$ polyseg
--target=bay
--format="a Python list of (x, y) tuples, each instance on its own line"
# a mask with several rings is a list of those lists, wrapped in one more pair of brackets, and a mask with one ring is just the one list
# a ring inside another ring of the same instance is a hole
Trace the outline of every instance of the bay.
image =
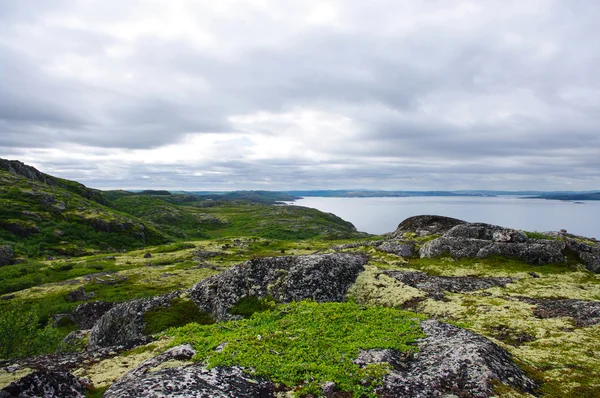
[(580, 203), (553, 200), (527, 199), (511, 196), (500, 196), (496, 197), (413, 197), (391, 198), (339, 198), (309, 197), (297, 200), (294, 204), (313, 208), (334, 214), (353, 223), (358, 230), (374, 234), (380, 234), (394, 231), (399, 223), (410, 216), (432, 214), (452, 217), (471, 222), (481, 222), (530, 231), (555, 231), (564, 229), (573, 234), (600, 239), (600, 201), (584, 201)]

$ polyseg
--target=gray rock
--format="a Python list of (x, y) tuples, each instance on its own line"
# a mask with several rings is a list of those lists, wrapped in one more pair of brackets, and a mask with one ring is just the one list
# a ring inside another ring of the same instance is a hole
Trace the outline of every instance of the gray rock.
[(415, 247), (413, 243), (402, 242), (396, 241), (387, 241), (378, 246), (379, 250), (389, 253), (397, 255), (403, 257), (411, 257), (414, 253), (414, 247)]
[(575, 325), (579, 327), (591, 326), (600, 323), (600, 302), (592, 301), (569, 299), (550, 299), (546, 298), (542, 299), (521, 297), (520, 300), (536, 305), (534, 315), (539, 318), (569, 317), (573, 319)]
[(492, 242), (486, 240), (455, 237), (446, 237), (444, 236), (425, 243), (421, 248), (419, 252), (421, 258), (425, 257), (430, 258), (436, 257), (444, 255), (449, 255), (454, 258), (476, 257), (480, 250), (490, 244)]
[(528, 237), (523, 231), (511, 229), (504, 229), (493, 232), (493, 240), (496, 242), (500, 242), (523, 243), (528, 241)]
[(12, 247), (8, 245), (0, 245), (0, 266), (10, 265), (12, 263), (14, 256), (14, 251)]
[(427, 292), (430, 297), (437, 300), (444, 300), (444, 292), (458, 292), (471, 291), (498, 286), (504, 287), (507, 284), (512, 282), (512, 278), (498, 277), (477, 277), (465, 276), (457, 277), (435, 276), (419, 271), (385, 271), (384, 273), (405, 284)]
[(0, 392), (0, 398), (11, 397), (28, 397), (51, 398), (61, 397), (70, 398), (84, 398), (86, 390), (85, 385), (82, 381), (71, 374), (67, 372), (57, 372), (42, 370), (38, 370), (24, 377), (4, 388)]
[(456, 226), (447, 231), (444, 235), (445, 237), (460, 238), (476, 239), (485, 240), (491, 241), (495, 232), (502, 230), (503, 228), (498, 226), (489, 224), (481, 223), (464, 223)]
[(483, 248), (478, 252), (476, 257), (483, 258), (494, 255), (518, 258), (531, 265), (540, 265), (565, 262), (565, 258), (562, 251), (564, 246), (562, 242), (546, 240), (531, 240), (530, 242), (524, 243), (511, 243), (495, 242)]
[(596, 241), (594, 246), (569, 237), (568, 236), (565, 240), (566, 248), (575, 253), (585, 265), (588, 270), (595, 273), (600, 273), (600, 245)]
[(149, 298), (135, 300), (118, 304), (103, 315), (96, 323), (93, 327), (90, 335), (88, 349), (92, 350), (97, 348), (123, 344), (132, 341), (147, 341), (148, 337), (144, 335), (143, 330), (145, 326), (143, 315), (150, 310), (159, 307), (168, 307), (174, 298), (179, 297), (180, 293), (176, 291), (165, 295)]
[(166, 369), (151, 373), (146, 373), (142, 375), (112, 386), (104, 393), (103, 398), (133, 398), (141, 397), (156, 398), (160, 397), (185, 398), (270, 398), (275, 396), (273, 383), (248, 375), (239, 367), (218, 368), (207, 369), (200, 365), (194, 364), (186, 366)]
[(77, 330), (71, 332), (63, 339), (62, 343), (69, 348), (74, 349), (83, 349), (85, 346), (85, 341), (91, 331), (87, 330)]
[(415, 233), (420, 236), (435, 234), (443, 234), (456, 225), (467, 223), (466, 222), (458, 219), (448, 217), (433, 215), (421, 215), (419, 216), (415, 216), (408, 218), (401, 222), (397, 228), (393, 233), (392, 236), (396, 238), (401, 238), (405, 232)]
[(100, 301), (95, 301), (93, 302), (83, 303), (76, 307), (73, 313), (74, 318), (77, 325), (78, 329), (91, 329), (98, 320), (108, 311), (115, 306), (115, 303)]
[(422, 328), (427, 337), (419, 342), (419, 351), (409, 363), (406, 370), (393, 370), (385, 377), (383, 386), (376, 391), (383, 397), (407, 397), (414, 398), (439, 397), (449, 394), (467, 397), (481, 398), (494, 396), (493, 383), (498, 381), (532, 394), (536, 387), (535, 382), (528, 378), (522, 370), (512, 362), (510, 354), (487, 339), (470, 331), (433, 320), (421, 321)]
[(86, 294), (84, 289), (82, 286), (81, 288), (71, 291), (67, 294), (67, 300), (71, 302), (84, 301), (85, 301), (91, 298), (95, 295), (93, 292), (89, 294)]
[(206, 279), (198, 283), (191, 288), (190, 294), (194, 302), (204, 310), (212, 314), (217, 320), (229, 319), (228, 310), (242, 298), (249, 296), (263, 297), (270, 296), (281, 302), (287, 302), (310, 299), (320, 302), (333, 301), (342, 301), (349, 287), (354, 282), (368, 260), (367, 255), (351, 253), (334, 253), (328, 254), (263, 258), (254, 259), (231, 268), (218, 275)]

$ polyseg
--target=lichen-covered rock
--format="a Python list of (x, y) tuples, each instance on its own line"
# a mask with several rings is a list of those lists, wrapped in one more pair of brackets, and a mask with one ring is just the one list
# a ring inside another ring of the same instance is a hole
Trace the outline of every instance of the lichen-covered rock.
[(186, 366), (165, 369), (152, 373), (147, 373), (123, 382), (116, 383), (104, 393), (103, 398), (133, 398), (141, 397), (156, 398), (160, 397), (183, 398), (267, 398), (274, 397), (274, 386), (270, 382), (248, 375), (239, 367), (218, 368), (207, 369), (200, 365), (195, 364)]
[(88, 300), (91, 298), (95, 296), (94, 292), (92, 292), (88, 294), (86, 294), (84, 289), (82, 286), (81, 288), (71, 291), (67, 294), (67, 300), (71, 302), (84, 301)]
[(396, 241), (390, 240), (392, 241), (387, 241), (378, 246), (379, 250), (399, 256), (404, 257), (411, 257), (414, 253), (414, 249), (415, 247), (413, 243), (411, 243)]
[(522, 297), (521, 300), (535, 305), (534, 315), (539, 318), (569, 317), (573, 319), (575, 325), (579, 327), (591, 326), (600, 323), (600, 302), (592, 301), (569, 299), (531, 298)]
[(425, 243), (419, 251), (421, 257), (431, 258), (443, 255), (448, 255), (454, 258), (483, 258), (495, 255), (518, 258), (532, 265), (539, 265), (563, 262), (564, 258), (564, 242), (553, 240), (529, 240), (522, 231), (508, 229), (493, 225), (480, 223), (467, 223), (458, 225), (450, 229), (441, 237)]
[(565, 240), (566, 247), (577, 255), (584, 263), (587, 269), (592, 272), (596, 273), (600, 273), (600, 244), (594, 241), (594, 245), (585, 243), (569, 237), (566, 237)]
[(495, 286), (499, 286), (503, 287), (507, 284), (512, 282), (512, 278), (500, 277), (480, 277), (462, 276), (458, 277), (438, 276), (430, 275), (424, 272), (416, 271), (385, 271), (384, 273), (405, 284), (424, 291), (432, 298), (438, 300), (444, 299), (444, 292), (457, 292), (472, 291), (482, 289), (487, 289)]
[(11, 264), (14, 257), (14, 251), (12, 247), (8, 245), (0, 245), (0, 266), (10, 265)]
[(562, 242), (547, 240), (532, 240), (526, 243), (515, 243), (495, 242), (483, 248), (477, 253), (476, 257), (483, 258), (490, 256), (497, 255), (509, 257), (516, 257), (531, 265), (540, 265), (564, 262), (565, 257), (562, 251), (564, 246)]
[(420, 236), (424, 236), (434, 234), (443, 234), (456, 225), (467, 223), (465, 221), (448, 217), (433, 215), (420, 215), (408, 218), (401, 222), (397, 228), (393, 233), (392, 236), (396, 238), (401, 238), (405, 232), (414, 233)]
[(384, 385), (377, 390), (380, 397), (408, 397), (413, 398), (440, 397), (451, 395), (463, 397), (486, 398), (494, 395), (493, 384), (498, 381), (526, 392), (533, 393), (536, 387), (535, 382), (528, 378), (522, 370), (512, 362), (510, 354), (489, 340), (472, 332), (433, 320), (421, 321), (421, 326), (427, 337), (418, 343), (419, 350), (410, 361), (406, 362), (406, 369), (392, 369), (384, 379)]
[(490, 244), (490, 241), (478, 239), (451, 237), (446, 237), (444, 236), (425, 243), (421, 248), (419, 252), (421, 258), (425, 257), (430, 258), (436, 257), (444, 255), (449, 255), (454, 258), (459, 258), (476, 257), (480, 250)]
[(12, 383), (0, 391), (0, 398), (17, 397), (28, 397), (51, 398), (61, 397), (70, 398), (84, 398), (86, 390), (84, 383), (73, 375), (67, 372), (56, 372), (44, 370), (38, 370)]
[(114, 302), (94, 301), (80, 304), (75, 309), (73, 313), (74, 318), (77, 325), (78, 329), (91, 329), (94, 325), (102, 316), (116, 305)]
[(205, 279), (192, 287), (190, 294), (194, 302), (204, 310), (211, 313), (216, 319), (223, 320), (229, 317), (228, 310), (242, 298), (249, 296), (263, 297), (270, 296), (281, 302), (287, 302), (311, 299), (319, 302), (334, 301), (341, 301), (350, 287), (364, 267), (368, 260), (367, 255), (354, 253), (334, 253), (314, 255), (261, 258), (251, 260), (233, 267), (218, 275)]
[(180, 296), (180, 292), (176, 291), (165, 295), (149, 298), (135, 300), (118, 304), (104, 314), (96, 323), (93, 327), (90, 335), (88, 349), (95, 349), (101, 347), (107, 347), (126, 343), (126, 342), (139, 340), (141, 342), (147, 340), (147, 336), (144, 335), (143, 330), (145, 326), (143, 315), (150, 310), (159, 307), (168, 307), (173, 299)]

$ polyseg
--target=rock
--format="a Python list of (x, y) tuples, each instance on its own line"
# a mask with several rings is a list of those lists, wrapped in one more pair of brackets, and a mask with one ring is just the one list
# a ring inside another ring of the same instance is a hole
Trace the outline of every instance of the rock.
[(600, 323), (600, 302), (592, 301), (569, 299), (547, 299), (525, 298), (519, 298), (523, 301), (536, 305), (534, 311), (534, 315), (539, 318), (569, 317), (573, 319), (575, 325), (579, 327), (591, 326)]
[(253, 259), (228, 269), (222, 273), (202, 280), (191, 288), (190, 294), (194, 302), (202, 309), (212, 314), (217, 320), (229, 319), (228, 310), (242, 298), (249, 296), (263, 297), (270, 296), (281, 302), (287, 302), (311, 299), (319, 302), (334, 301), (341, 301), (349, 288), (354, 282), (368, 260), (367, 255), (351, 253), (332, 253), (315, 255), (274, 257)]
[(14, 256), (14, 251), (12, 247), (8, 245), (0, 245), (0, 266), (10, 265), (12, 263)]
[(152, 254), (150, 253), (145, 253), (143, 257), (144, 258), (152, 258)]
[(0, 398), (9, 397), (29, 397), (52, 398), (58, 397), (73, 398), (84, 398), (86, 391), (85, 383), (68, 372), (56, 372), (43, 370), (39, 370), (30, 374), (11, 384), (0, 391)]
[(499, 255), (509, 257), (516, 257), (531, 265), (540, 265), (565, 262), (565, 258), (562, 251), (563, 247), (563, 243), (558, 241), (532, 240), (527, 243), (509, 243), (495, 242), (483, 248), (478, 252), (476, 257), (483, 258), (494, 255)]
[(393, 241), (387, 241), (378, 246), (379, 250), (389, 253), (397, 255), (403, 257), (411, 257), (414, 253), (414, 244), (410, 243)]
[(75, 322), (74, 318), (72, 314), (65, 314), (57, 313), (59, 314), (54, 314), (52, 315), (53, 323), (54, 327), (59, 327), (69, 325), (73, 325)]
[(567, 249), (575, 253), (585, 265), (588, 270), (595, 273), (600, 273), (600, 245), (597, 244), (593, 245), (581, 242), (572, 238), (568, 237), (564, 239)]
[(4, 228), (7, 231), (13, 234), (24, 238), (34, 234), (40, 233), (39, 227), (34, 223), (29, 221), (25, 222), (19, 221), (12, 221), (9, 220), (0, 222), (0, 227)]
[(98, 320), (108, 311), (115, 306), (115, 303), (100, 301), (95, 301), (93, 302), (83, 303), (76, 307), (73, 313), (74, 318), (78, 328), (84, 330), (91, 329)]
[(493, 232), (493, 241), (498, 242), (522, 243), (527, 242), (528, 238), (526, 234), (522, 231), (510, 229), (504, 229)]
[(362, 367), (364, 367), (369, 364), (374, 364), (387, 363), (393, 368), (397, 370), (406, 369), (408, 368), (408, 362), (412, 359), (413, 355), (412, 351), (402, 352), (390, 349), (372, 349), (370, 350), (361, 350), (357, 358), (353, 362)]
[(150, 339), (143, 334), (145, 323), (142, 316), (149, 310), (159, 307), (168, 307), (173, 299), (180, 296), (180, 292), (176, 291), (165, 295), (154, 297), (134, 300), (118, 304), (104, 314), (96, 323), (93, 327), (90, 335), (88, 349), (95, 349), (101, 347), (107, 347), (115, 345), (125, 344), (130, 341), (137, 341), (144, 342)]
[(512, 278), (500, 277), (480, 277), (462, 276), (458, 277), (436, 276), (430, 275), (424, 272), (416, 271), (385, 271), (384, 274), (388, 275), (405, 284), (424, 291), (428, 293), (429, 297), (438, 300), (444, 300), (444, 292), (458, 292), (471, 291), (490, 288), (495, 286), (499, 286), (503, 287), (512, 282)]
[(71, 291), (67, 294), (67, 300), (71, 302), (84, 301), (85, 301), (91, 298), (95, 295), (93, 292), (89, 294), (86, 294), (84, 289), (82, 286), (81, 288)]
[(434, 234), (442, 234), (446, 232), (454, 226), (466, 223), (467, 222), (457, 219), (448, 217), (433, 215), (421, 215), (419, 216), (413, 216), (402, 221), (392, 235), (395, 238), (401, 238), (405, 232), (415, 233), (420, 236), (424, 236)]
[(1, 295), (0, 300), (13, 300), (11, 299), (15, 298), (15, 294), (10, 294), (2, 296)]
[(418, 342), (419, 350), (407, 364), (407, 369), (400, 370), (392, 369), (384, 379), (384, 384), (376, 390), (383, 397), (408, 397), (412, 398), (441, 397), (448, 394), (464, 397), (486, 398), (494, 395), (494, 383), (498, 381), (526, 392), (533, 393), (537, 386), (519, 367), (512, 362), (510, 354), (489, 340), (472, 332), (433, 320), (421, 321), (421, 326), (427, 337)]
[(186, 366), (165, 369), (152, 373), (147, 373), (122, 382), (118, 382), (112, 386), (104, 393), (103, 398), (165, 397), (176, 398), (258, 398), (270, 398), (275, 396), (273, 383), (248, 375), (239, 367), (217, 367), (209, 370), (199, 364), (193, 364)]
[(477, 239), (464, 238), (446, 237), (444, 236), (425, 243), (421, 248), (419, 252), (421, 258), (432, 258), (444, 255), (449, 255), (454, 258), (476, 257), (480, 250), (490, 244), (490, 242), (485, 240)]

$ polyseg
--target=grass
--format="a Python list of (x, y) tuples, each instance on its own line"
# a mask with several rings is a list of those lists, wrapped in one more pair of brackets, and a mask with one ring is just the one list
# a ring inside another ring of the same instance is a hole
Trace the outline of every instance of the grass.
[[(320, 385), (328, 380), (334, 382), (339, 389), (358, 397), (365, 396), (374, 397), (374, 388), (380, 384), (388, 369), (386, 364), (371, 365), (361, 368), (353, 362), (361, 350), (390, 348), (401, 351), (416, 351), (415, 340), (424, 336), (417, 322), (422, 316), (409, 312), (380, 307), (364, 307), (352, 302), (319, 304), (311, 301), (302, 301), (279, 306), (263, 312), (256, 312), (248, 319), (211, 325), (190, 324), (181, 328), (171, 329), (165, 332), (174, 338), (173, 345), (191, 343), (198, 352), (194, 360), (206, 362), (210, 367), (237, 365), (254, 369), (254, 373), (294, 390), (294, 395), (320, 394)], [(227, 343), (222, 351), (216, 353), (215, 348), (223, 343)]]

